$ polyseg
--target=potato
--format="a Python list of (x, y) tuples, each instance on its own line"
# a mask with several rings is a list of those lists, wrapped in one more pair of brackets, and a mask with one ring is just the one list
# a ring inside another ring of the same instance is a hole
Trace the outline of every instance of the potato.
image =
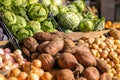
[(88, 80), (86, 78), (82, 77), (81, 77), (76, 80)]
[(97, 60), (97, 67), (102, 73), (103, 71), (103, 73), (108, 71), (109, 69), (109, 68), (106, 62), (102, 60), (98, 59)]
[(112, 79), (107, 73), (103, 73), (102, 75), (101, 73), (100, 80), (112, 80)]
[(53, 34), (55, 39), (55, 37), (65, 38), (66, 36), (67, 35), (63, 32), (58, 32), (60, 31), (56, 32), (51, 32), (52, 36)]
[(58, 62), (61, 68), (66, 68), (73, 69), (77, 68), (75, 67), (78, 66), (78, 62), (74, 56), (70, 53), (65, 53), (61, 54), (61, 55), (58, 60)]
[(70, 69), (63, 69), (59, 70), (56, 74), (57, 74), (57, 80), (75, 80), (74, 77), (73, 73), (72, 72)]
[(93, 67), (87, 67), (83, 72), (83, 76), (89, 80), (99, 80), (100, 76), (99, 71), (98, 72), (97, 68)]
[(39, 32), (35, 33), (33, 37), (39, 42), (41, 43), (42, 42), (46, 41), (50, 41), (54, 38), (53, 37), (51, 34), (43, 32)]
[(45, 50), (45, 52), (54, 56), (55, 54), (56, 56), (56, 52), (57, 53), (62, 50), (62, 49), (64, 45), (64, 43), (63, 38), (56, 38), (54, 39), (50, 42), (49, 43), (46, 47)]
[(63, 52), (74, 53), (74, 50), (73, 49), (75, 46), (74, 42), (70, 39), (64, 39), (64, 46), (62, 52), (63, 50)]
[(91, 53), (88, 47), (87, 48), (85, 44), (81, 44), (81, 45), (75, 47), (77, 47), (77, 51), (75, 55), (74, 55), (78, 61), (79, 62), (85, 66), (96, 66), (97, 64), (96, 59)]
[(42, 69), (49, 71), (52, 70), (55, 64), (55, 61), (53, 57), (49, 54), (48, 54), (42, 53), (44, 54), (40, 54), (38, 58), (42, 63)]
[(39, 45), (37, 49), (39, 53), (45, 53), (45, 47), (48, 45), (49, 41), (45, 41), (40, 44)]
[(22, 45), (22, 50), (24, 54), (28, 57), (32, 56), (31, 55), (30, 52), (27, 47), (23, 46)]
[(38, 42), (36, 41), (37, 40), (32, 37), (27, 37), (24, 41), (23, 43), (25, 47), (27, 47), (29, 49), (34, 45), (38, 44)]
[(31, 58), (32, 60), (35, 59), (39, 56), (39, 53), (37, 52), (35, 52), (31, 54)]

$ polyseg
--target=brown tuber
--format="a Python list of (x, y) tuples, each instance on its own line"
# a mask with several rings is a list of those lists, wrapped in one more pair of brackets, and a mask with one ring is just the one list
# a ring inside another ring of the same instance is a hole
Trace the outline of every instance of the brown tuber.
[(58, 71), (57, 74), (57, 80), (75, 80), (73, 73), (70, 69), (62, 69)]
[(22, 50), (24, 54), (28, 57), (32, 56), (31, 55), (30, 52), (27, 47), (23, 46), (22, 45)]
[(65, 53), (61, 54), (61, 55), (58, 60), (58, 64), (59, 64), (61, 68), (66, 68), (73, 69), (77, 68), (75, 67), (78, 66), (78, 63), (75, 57), (70, 53)]
[(37, 41), (32, 37), (28, 37), (23, 41), (25, 42), (23, 42), (25, 47), (27, 47), (30, 51), (31, 52), (35, 52), (37, 48), (38, 44), (39, 45)]
[(39, 42), (41, 43), (42, 42), (47, 41), (51, 41), (53, 39), (51, 34), (43, 32), (38, 32), (36, 33), (35, 33), (33, 37)]
[(102, 73), (103, 71), (103, 73), (108, 71), (109, 69), (109, 68), (106, 62), (102, 60), (98, 59), (97, 60), (97, 67)]
[(64, 52), (73, 53), (76, 51), (74, 49), (76, 45), (75, 44), (71, 39), (64, 39), (64, 46), (62, 51)]
[(91, 53), (89, 49), (85, 44), (80, 44), (82, 45), (76, 46), (77, 50), (76, 54), (74, 55), (78, 61), (79, 62), (85, 66), (96, 66), (97, 64), (96, 59)]
[(55, 55), (60, 51), (61, 51), (64, 45), (64, 43), (63, 38), (56, 38), (54, 39), (50, 42), (49, 43), (46, 47), (45, 50), (45, 52), (50, 54), (54, 56)]
[(44, 53), (45, 51), (45, 47), (48, 45), (49, 41), (45, 41), (43, 42), (40, 44), (39, 44), (38, 48), (37, 48), (39, 53)]
[(103, 73), (102, 75), (101, 73), (100, 80), (112, 80), (112, 79), (107, 73)]
[(83, 71), (83, 75), (86, 79), (87, 77), (87, 80), (99, 80), (100, 79), (100, 75), (98, 70), (94, 67), (88, 67)]
[(38, 58), (42, 63), (42, 69), (49, 71), (53, 68), (55, 64), (55, 60), (54, 59), (50, 54), (46, 54), (42, 53), (44, 54), (40, 54)]

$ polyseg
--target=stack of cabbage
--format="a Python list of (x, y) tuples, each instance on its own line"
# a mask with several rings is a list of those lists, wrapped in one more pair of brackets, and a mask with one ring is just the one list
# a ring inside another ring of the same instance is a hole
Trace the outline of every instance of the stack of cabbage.
[(84, 1), (82, 0), (75, 0), (66, 5), (65, 3), (65, 5), (61, 4), (63, 2), (60, 0), (53, 0), (51, 1), (55, 1), (53, 2), (57, 4), (52, 4), (51, 5), (50, 0), (42, 0), (43, 3), (47, 5), (45, 6), (48, 6), (49, 10), (54, 14), (52, 15), (56, 17), (55, 18), (58, 23), (62, 28), (65, 32), (78, 31), (89, 31), (98, 30), (102, 30), (104, 26), (103, 26), (105, 21), (104, 18), (102, 18), (100, 19), (88, 10), (86, 5)]
[(48, 14), (49, 10), (48, 9), (45, 5), (38, 2), (38, 0), (0, 0), (0, 11), (2, 14), (2, 18), (3, 22), (7, 25), (8, 28), (13, 34), (17, 39), (22, 40), (27, 37), (32, 36), (37, 32), (42, 31), (47, 32), (51, 32), (56, 31), (55, 26), (56, 26), (54, 22), (51, 18), (48, 18)]
[(42, 31), (47, 32), (51, 32), (56, 31), (56, 24), (53, 19), (54, 18), (49, 18), (48, 15), (49, 12), (52, 12), (54, 17), (58, 23), (65, 32), (78, 31), (89, 31), (98, 30), (102, 30), (103, 28), (104, 19), (100, 19), (98, 18), (94, 15), (87, 9), (84, 1), (82, 0), (76, 0), (66, 5), (64, 3), (69, 0), (40, 0), (40, 1), (41, 3), (38, 2), (39, 0), (0, 0), (0, 10), (2, 13), (2, 19), (5, 24), (6, 24), (9, 29), (14, 35), (17, 39), (22, 40), (27, 37), (29, 36), (33, 36), (36, 32)]

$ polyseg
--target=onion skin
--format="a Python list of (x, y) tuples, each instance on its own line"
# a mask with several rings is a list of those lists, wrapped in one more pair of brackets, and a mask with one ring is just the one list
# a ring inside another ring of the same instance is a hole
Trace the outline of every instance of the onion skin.
[(4, 49), (2, 48), (0, 48), (0, 54), (3, 55), (4, 53)]

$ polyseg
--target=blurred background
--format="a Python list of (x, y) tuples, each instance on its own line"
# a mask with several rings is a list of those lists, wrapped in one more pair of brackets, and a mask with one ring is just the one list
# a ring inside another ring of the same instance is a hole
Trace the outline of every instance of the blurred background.
[(100, 17), (105, 17), (106, 21), (109, 21), (107, 20), (114, 22), (120, 22), (120, 0), (85, 0), (91, 11), (95, 13)]

